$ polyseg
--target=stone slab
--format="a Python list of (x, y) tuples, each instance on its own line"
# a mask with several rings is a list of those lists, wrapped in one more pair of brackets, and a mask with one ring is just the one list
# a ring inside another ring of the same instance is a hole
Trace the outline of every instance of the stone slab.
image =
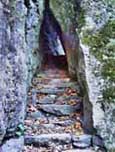
[(50, 105), (39, 105), (39, 109), (40, 109), (48, 113), (49, 113), (60, 116), (69, 115), (73, 113), (78, 112), (76, 111), (81, 109), (80, 105), (73, 106), (69, 105), (59, 105), (51, 104), (53, 105), (48, 106)]
[(42, 104), (53, 104), (55, 100), (54, 98), (47, 96), (42, 99), (37, 101), (37, 103)]
[(47, 89), (43, 88), (45, 89), (36, 90), (36, 93), (51, 94), (59, 94), (64, 92), (64, 89), (56, 89), (52, 88), (48, 89), (47, 87)]
[(29, 137), (29, 135), (25, 136), (25, 144), (27, 145), (31, 145), (32, 144), (38, 146), (43, 145), (41, 146), (46, 145), (50, 145), (52, 143), (57, 143), (64, 144), (71, 143), (71, 135), (69, 134), (64, 133), (66, 134), (61, 134), (57, 133), (55, 134), (45, 134), (33, 136), (30, 135)]

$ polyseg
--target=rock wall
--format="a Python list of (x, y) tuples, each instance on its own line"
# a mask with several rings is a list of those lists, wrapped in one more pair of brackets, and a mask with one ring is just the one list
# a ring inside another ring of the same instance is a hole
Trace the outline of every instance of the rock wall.
[[(89, 0), (91, 1), (83, 0), (81, 4), (81, 6), (84, 11), (84, 16), (85, 22), (81, 29), (79, 33), (80, 37), (80, 41), (81, 49), (79, 49), (78, 63), (79, 63), (77, 67), (78, 69), (77, 75), (80, 83), (83, 87), (84, 93), (84, 119), (86, 126), (92, 127), (92, 123), (93, 123), (93, 127), (97, 130), (97, 134), (101, 136), (104, 140), (106, 148), (110, 151), (110, 149), (114, 149), (115, 147), (115, 126), (114, 113), (115, 109), (114, 98), (114, 92), (112, 86), (114, 86), (114, 83), (113, 78), (115, 78), (115, 73), (113, 72), (108, 72), (112, 69), (114, 61), (114, 51), (113, 47), (115, 43), (109, 43), (113, 40), (112, 33), (114, 33), (113, 28), (115, 24), (115, 14), (114, 1), (97, 1)], [(104, 88), (108, 87), (110, 83), (110, 88), (107, 90)], [(109, 93), (108, 90), (112, 90)], [(81, 72), (82, 70), (82, 74), (81, 76)], [(82, 54), (82, 59), (81, 57)], [(111, 69), (110, 68), (111, 65)]]
[(41, 66), (42, 57), (42, 53), (40, 52), (39, 45), (39, 35), (38, 35), (40, 28), (40, 24), (42, 20), (43, 3), (43, 0), (39, 1), (39, 0), (38, 1), (30, 0), (31, 1), (27, 1), (30, 3), (25, 3), (27, 9), (26, 24), (25, 34), (26, 38), (27, 50), (28, 62), (27, 60), (29, 73), (28, 76), (29, 76), (28, 79), (29, 84), (31, 81), (31, 79), (36, 70), (36, 66), (39, 70)]
[[(61, 0), (55, 1), (51, 0), (51, 5), (55, 15), (62, 26), (63, 30), (68, 35), (65, 35), (66, 45), (69, 68), (70, 75), (76, 76), (80, 84), (81, 88), (84, 98), (83, 102), (84, 106), (84, 125), (87, 133), (91, 133), (100, 135), (104, 139), (105, 145), (108, 149), (114, 149), (115, 145), (115, 140), (114, 136), (115, 130), (115, 122), (114, 118), (115, 112), (115, 106), (114, 102), (115, 96), (114, 91), (115, 82), (114, 84), (115, 74), (113, 71), (115, 62), (114, 63), (115, 56), (114, 52), (115, 48), (114, 36), (115, 18), (115, 4), (114, 0), (109, 1), (105, 0), (100, 1), (88, 0), (77, 1), (73, 0), (59, 1)], [(71, 35), (75, 37), (73, 42), (77, 42), (77, 45), (72, 50), (72, 46), (68, 45), (71, 40)], [(79, 40), (77, 39), (79, 34)], [(96, 43), (94, 42), (96, 38)], [(102, 33), (106, 33), (105, 35)], [(102, 60), (99, 58), (103, 58)]]
[(69, 73), (72, 78), (76, 78), (76, 70), (77, 58), (77, 54), (79, 47), (79, 39), (77, 34), (75, 30), (75, 29), (77, 25), (77, 15), (78, 15), (75, 11), (76, 8), (79, 8), (79, 2), (78, 2), (74, 0), (65, 0), (67, 1), (55, 0), (56, 1), (51, 0), (50, 2), (52, 10), (53, 10), (55, 16), (59, 22), (62, 28), (63, 34), (63, 39), (66, 50), (67, 56), (68, 65), (68, 69)]
[(41, 0), (37, 1), (12, 0), (11, 1), (7, 0), (1, 0), (0, 3), (0, 145), (4, 137), (10, 137), (14, 136), (17, 128), (19, 124), (23, 123), (24, 118), (25, 114), (25, 109), (27, 101), (27, 91), (28, 87), (30, 84), (32, 76), (33, 75), (38, 65), (40, 67), (41, 62), (41, 58), (39, 54), (39, 48), (38, 44), (39, 30), (40, 25), (42, 16), (43, 5), (43, 1)]

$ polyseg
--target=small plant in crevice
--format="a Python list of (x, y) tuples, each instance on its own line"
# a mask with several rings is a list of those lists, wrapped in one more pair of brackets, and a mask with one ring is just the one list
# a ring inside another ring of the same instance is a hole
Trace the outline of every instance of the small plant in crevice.
[(25, 129), (23, 124), (19, 124), (17, 127), (15, 134), (18, 138), (19, 137), (23, 135), (24, 135)]
[(71, 22), (76, 28), (80, 28), (78, 29), (80, 30), (82, 26), (83, 26), (85, 22), (84, 11), (81, 7), (80, 4), (81, 2), (80, 1), (72, 0), (68, 0), (64, 1), (60, 0), (51, 0), (51, 6), (54, 12), (57, 19), (59, 19), (59, 21), (61, 24), (64, 31), (68, 31), (69, 29), (69, 25), (71, 25)]

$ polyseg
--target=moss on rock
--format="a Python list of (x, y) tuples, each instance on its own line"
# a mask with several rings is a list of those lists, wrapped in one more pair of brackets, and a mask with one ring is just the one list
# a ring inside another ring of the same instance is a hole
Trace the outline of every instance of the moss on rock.
[(109, 20), (103, 28), (99, 31), (94, 34), (87, 30), (84, 34), (83, 43), (84, 43), (91, 47), (90, 48), (91, 53), (101, 62), (102, 66), (101, 70), (101, 74), (105, 81), (106, 81), (106, 85), (104, 87), (103, 92), (103, 96), (105, 100), (105, 101), (110, 102), (115, 102), (115, 89), (114, 85), (115, 75), (115, 38), (114, 40), (115, 32), (115, 20)]

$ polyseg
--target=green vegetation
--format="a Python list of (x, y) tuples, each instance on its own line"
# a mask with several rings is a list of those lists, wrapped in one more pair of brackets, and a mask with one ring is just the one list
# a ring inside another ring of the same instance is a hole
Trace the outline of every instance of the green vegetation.
[(18, 137), (20, 137), (20, 136), (24, 135), (25, 129), (23, 124), (19, 124), (17, 127), (15, 135)]
[[(86, 31), (85, 32), (83, 38), (83, 42), (89, 46), (90, 46), (91, 53), (101, 62), (102, 67), (101, 74), (104, 79), (106, 83), (105, 88), (103, 91), (103, 96), (105, 100), (105, 101), (112, 102), (114, 101), (115, 103), (115, 88), (114, 84), (115, 80), (115, 20), (110, 19), (108, 22), (102, 29), (94, 34), (93, 33), (93, 32), (88, 30)], [(78, 31), (80, 34), (81, 29), (85, 24), (85, 18), (84, 13), (85, 15), (85, 10), (79, 8), (78, 12), (75, 12), (76, 8), (74, 1), (75, 0), (69, 0), (62, 2), (62, 0), (58, 0), (58, 1), (51, 0), (51, 4), (53, 9), (54, 13), (61, 24), (64, 31), (69, 31), (69, 29), (68, 29), (71, 24), (77, 24), (78, 22)], [(111, 11), (114, 6), (114, 0), (112, 0), (109, 2), (106, 0), (103, 1), (108, 5), (109, 11), (113, 14)], [(97, 12), (96, 16), (98, 21), (98, 18), (100, 18), (100, 14)]]
[(88, 44), (88, 46), (90, 46), (91, 53), (100, 61), (102, 65), (102, 69), (101, 74), (104, 79), (106, 83), (105, 87), (103, 91), (103, 96), (105, 100), (105, 101), (110, 102), (115, 102), (115, 20), (109, 20), (107, 23), (101, 30), (94, 34), (91, 34), (90, 30), (85, 33), (84, 34), (83, 43)]
[(84, 17), (85, 13), (85, 10), (81, 9), (80, 10), (78, 17), (78, 29), (80, 34), (81, 29), (85, 24), (85, 15)]
[(115, 149), (112, 149), (107, 152), (115, 152)]
[(61, 25), (63, 30), (65, 31), (69, 31), (69, 29), (71, 25), (76, 25), (73, 27), (77, 27), (80, 31), (81, 28), (85, 23), (84, 10), (80, 8), (80, 4), (78, 3), (77, 5), (75, 0), (68, 0), (64, 1), (60, 0), (51, 0), (51, 7), (54, 12), (54, 13), (56, 17), (59, 21)]
[(74, 17), (74, 13), (73, 4), (74, 3), (70, 2), (74, 0), (69, 0), (71, 1), (67, 0), (68, 1), (57, 0), (53, 1), (55, 0), (51, 0), (51, 7), (54, 12), (54, 13), (56, 17), (60, 23), (62, 27), (62, 28), (64, 31), (68, 31), (68, 27), (67, 24), (68, 26), (71, 22), (71, 17), (72, 19)]

